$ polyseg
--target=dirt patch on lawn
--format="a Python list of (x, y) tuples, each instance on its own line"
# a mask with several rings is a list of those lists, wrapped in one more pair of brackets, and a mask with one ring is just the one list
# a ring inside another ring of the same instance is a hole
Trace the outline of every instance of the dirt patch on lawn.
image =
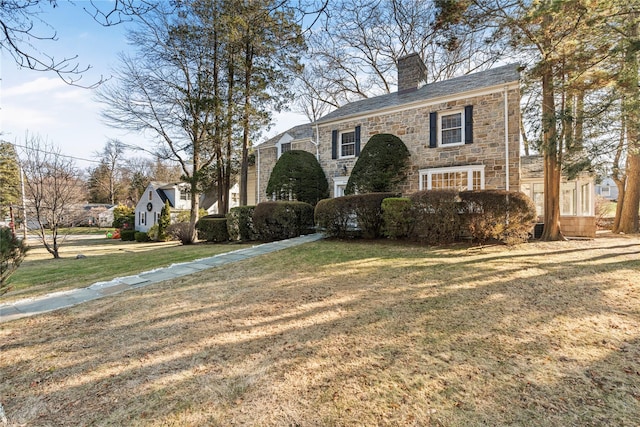
[(519, 246), (423, 248), (383, 242), (317, 242), (100, 300), (54, 313), (3, 324), (0, 334), (0, 398), (11, 425), (274, 425), (411, 425), (430, 426), (521, 425), (568, 426), (637, 425), (640, 413), (640, 240), (636, 236), (583, 241), (536, 243)]

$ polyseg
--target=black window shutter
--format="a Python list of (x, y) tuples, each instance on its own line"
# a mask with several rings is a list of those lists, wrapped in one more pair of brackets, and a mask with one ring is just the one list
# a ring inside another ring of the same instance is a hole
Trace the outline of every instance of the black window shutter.
[(430, 115), (430, 132), (429, 147), (432, 148), (436, 148), (437, 146), (437, 124), (438, 116), (437, 112), (431, 112)]
[(360, 138), (361, 140), (361, 127), (356, 125), (355, 130), (355, 155), (357, 158), (360, 154), (361, 146)]
[(473, 105), (465, 106), (465, 112), (464, 110), (465, 120), (465, 144), (469, 144), (473, 143)]
[(338, 141), (338, 131), (333, 129), (332, 134), (332, 159), (337, 159)]

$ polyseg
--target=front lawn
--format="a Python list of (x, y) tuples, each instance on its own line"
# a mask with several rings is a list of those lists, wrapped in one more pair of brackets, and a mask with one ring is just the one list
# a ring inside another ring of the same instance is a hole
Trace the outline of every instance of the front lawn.
[(391, 242), (354, 242), (320, 241), (94, 301), (60, 311), (3, 324), (0, 333), (0, 400), (11, 425), (57, 425), (198, 426), (202, 425), (319, 426), (391, 425), (432, 426), (637, 426), (640, 404), (640, 238), (630, 236), (581, 241), (473, 248), (458, 246), (426, 248)]
[[(165, 267), (175, 263), (191, 261), (250, 246), (246, 244), (206, 244), (182, 245), (178, 242), (150, 242), (144, 243), (123, 241), (88, 235), (67, 237), (60, 247), (60, 259), (53, 259), (40, 243), (30, 239), (31, 247), (25, 260), (11, 278), (9, 283), (13, 288), (10, 292), (0, 297), (0, 304), (20, 299), (44, 295), (48, 293), (89, 286), (93, 283), (136, 274), (156, 268)], [(76, 259), (76, 255), (82, 255), (87, 258)]]

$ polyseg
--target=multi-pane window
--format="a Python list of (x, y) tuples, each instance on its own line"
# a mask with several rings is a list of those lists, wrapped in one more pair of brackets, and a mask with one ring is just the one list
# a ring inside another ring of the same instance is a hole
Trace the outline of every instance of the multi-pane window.
[(561, 184), (560, 193), (561, 191), (560, 199), (561, 203), (561, 215), (575, 215), (576, 205), (576, 187), (575, 182), (567, 182)]
[(182, 189), (184, 190), (178, 190), (180, 194), (180, 200), (186, 201), (189, 200), (190, 196), (190, 192), (186, 189)]
[(441, 145), (455, 144), (459, 144), (463, 142), (462, 112), (458, 112), (458, 113), (442, 115), (440, 116), (441, 122)]
[(484, 188), (484, 173), (483, 166), (469, 166), (467, 167), (441, 168), (421, 170), (420, 173), (421, 178), (420, 189), (437, 190), (444, 190), (449, 189), (461, 191), (470, 190), (478, 190)]
[(533, 195), (532, 199), (536, 207), (536, 211), (537, 215), (542, 216), (544, 215), (544, 187), (543, 183), (533, 183)]
[(280, 145), (281, 153), (282, 154), (286, 152), (291, 151), (292, 147), (291, 146), (291, 142), (286, 142), (288, 143), (283, 143)]
[(344, 132), (340, 134), (340, 157), (351, 157), (355, 156), (356, 137), (355, 130), (350, 132)]
[(582, 215), (587, 215), (591, 214), (591, 185), (587, 183), (581, 185), (581, 211)]

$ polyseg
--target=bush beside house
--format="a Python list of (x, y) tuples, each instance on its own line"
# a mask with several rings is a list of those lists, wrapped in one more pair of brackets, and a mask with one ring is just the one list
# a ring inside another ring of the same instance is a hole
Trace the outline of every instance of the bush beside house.
[(295, 200), (315, 206), (319, 200), (329, 197), (328, 183), (324, 172), (315, 156), (307, 151), (299, 150), (291, 150), (282, 154), (275, 165), (271, 174), (266, 190), (266, 194), (270, 197), (274, 196), (276, 200)]
[(345, 190), (345, 194), (390, 192), (396, 190), (398, 185), (407, 180), (406, 172), (410, 155), (409, 151), (400, 138), (391, 134), (376, 134), (370, 138), (360, 154), (347, 183)]
[(429, 190), (415, 193), (406, 198), (389, 197), (394, 193), (374, 193), (321, 200), (315, 208), (315, 222), (331, 237), (343, 238), (355, 235), (359, 232), (363, 237), (374, 238), (384, 235), (396, 239), (409, 239), (433, 245), (455, 242), (465, 235), (481, 243), (493, 239), (508, 244), (520, 243), (527, 240), (536, 217), (535, 208), (532, 201), (522, 193), (496, 190), (468, 191), (460, 193), (452, 190)]
[(199, 239), (209, 242), (215, 242), (217, 243), (229, 241), (229, 235), (227, 227), (227, 219), (225, 215), (213, 214), (215, 215), (208, 215), (200, 218), (196, 224)]
[(302, 202), (280, 201), (260, 202), (256, 207), (253, 216), (253, 222), (258, 240), (269, 241), (273, 241), (296, 237), (305, 234), (309, 234), (314, 232), (314, 208), (310, 204)]
[(253, 223), (253, 215), (255, 210), (255, 206), (239, 206), (231, 209), (227, 215), (227, 225), (229, 237), (232, 241), (247, 241), (256, 240), (256, 232)]

